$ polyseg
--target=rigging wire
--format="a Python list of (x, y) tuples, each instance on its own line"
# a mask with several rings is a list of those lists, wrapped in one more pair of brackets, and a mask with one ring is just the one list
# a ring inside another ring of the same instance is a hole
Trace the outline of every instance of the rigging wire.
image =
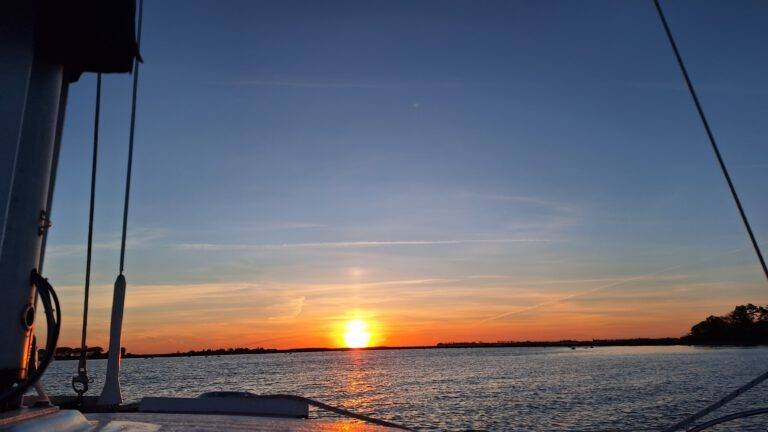
[(718, 409), (757, 385), (768, 379), (768, 372), (766, 372), (733, 391), (724, 397), (704, 408), (680, 421), (664, 429), (663, 432), (671, 432), (688, 427), (690, 425), (697, 420)]
[[(711, 146), (738, 210), (766, 279), (768, 280), (768, 270), (759, 245), (757, 241), (720, 151), (689, 75), (662, 9), (659, 0), (653, 0), (657, 12), (686, 84), (706, 133)], [(715, 410), (723, 406), (750, 389), (768, 379), (768, 372), (765, 372), (714, 403), (663, 430), (665, 432), (670, 432), (684, 428)], [(717, 423), (708, 422), (693, 429), (701, 430)]]
[(97, 75), (93, 141), (93, 148), (91, 178), (89, 212), (88, 234), (87, 241), (86, 264), (84, 295), (83, 320), (81, 338), (81, 351), (78, 363), (77, 374), (72, 380), (72, 386), (74, 390), (78, 395), (78, 399), (81, 400), (83, 395), (88, 389), (88, 385), (91, 381), (87, 373), (86, 361), (87, 349), (86, 343), (87, 337), (88, 314), (92, 249), (95, 196), (97, 170), (100, 114), (102, 77), (100, 72)]
[(141, 58), (139, 53), (141, 41), (142, 22), (143, 10), (143, 0), (139, 1), (136, 41), (136, 46), (137, 52), (134, 61), (131, 113), (129, 135), (129, 143), (127, 167), (122, 226), (119, 269), (120, 276), (124, 273), (124, 266), (127, 231), (127, 223), (130, 198), (130, 193), (132, 173), (132, 166), (134, 143), (135, 122), (136, 118), (137, 94), (139, 74), (139, 66), (141, 62)]
[(694, 87), (692, 83), (668, 24), (662, 9), (658, 0), (654, 0), (654, 3), (669, 42), (671, 46), (684, 79), (708, 138), (720, 168), (724, 176), (743, 223), (745, 227), (766, 279), (768, 280), (768, 269), (762, 253), (731, 178), (702, 107)]
[(99, 400), (99, 404), (106, 405), (118, 405), (122, 403), (122, 399), (119, 381), (122, 323), (125, 304), (125, 296), (127, 284), (124, 274), (127, 237), (127, 230), (134, 144), (139, 72), (139, 65), (142, 61), (140, 54), (140, 42), (142, 26), (143, 8), (143, 1), (139, 0), (138, 9), (138, 21), (135, 36), (133, 64), (132, 71), (133, 77), (128, 151), (125, 186), (120, 249), (119, 272), (114, 284), (109, 343), (109, 352), (105, 382)]
[(750, 410), (738, 412), (711, 420), (696, 426), (686, 431), (689, 432), (699, 432), (717, 425), (734, 420), (739, 419), (746, 418), (758, 415), (768, 414), (768, 408), (759, 408)]

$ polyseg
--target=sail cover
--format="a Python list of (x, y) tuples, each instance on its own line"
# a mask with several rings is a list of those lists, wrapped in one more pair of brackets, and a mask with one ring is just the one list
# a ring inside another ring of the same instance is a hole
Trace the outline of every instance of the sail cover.
[(124, 73), (131, 71), (134, 58), (139, 55), (136, 41), (135, 26), (136, 4), (135, 0), (45, 0), (40, 3), (40, 7), (35, 36), (45, 60), (66, 66), (70, 82), (77, 81), (83, 72)]

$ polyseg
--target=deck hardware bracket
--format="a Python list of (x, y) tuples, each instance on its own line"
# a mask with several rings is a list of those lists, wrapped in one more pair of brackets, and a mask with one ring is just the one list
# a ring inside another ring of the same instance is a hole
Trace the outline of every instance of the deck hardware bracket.
[(40, 214), (40, 218), (41, 224), (38, 229), (38, 235), (42, 236), (43, 235), (45, 234), (52, 225), (51, 221), (46, 211), (45, 210), (41, 210)]
[(32, 328), (35, 318), (35, 308), (32, 303), (28, 303), (24, 308), (21, 315), (21, 320), (23, 325), (28, 329)]

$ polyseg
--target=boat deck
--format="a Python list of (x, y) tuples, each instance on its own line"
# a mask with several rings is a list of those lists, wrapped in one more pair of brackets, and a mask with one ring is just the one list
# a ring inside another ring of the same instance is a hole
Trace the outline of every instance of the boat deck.
[(86, 418), (95, 426), (93, 431), (109, 432), (124, 431), (159, 432), (176, 432), (241, 431), (266, 431), (305, 432), (314, 431), (375, 432), (394, 431), (395, 429), (367, 424), (353, 420), (343, 419), (297, 419), (224, 415), (127, 412), (128, 413), (95, 413), (85, 414)]
[[(26, 407), (0, 415), (0, 432), (158, 432), (258, 431), (303, 432), (307, 431), (381, 432), (398, 430), (394, 428), (365, 422), (347, 417), (331, 418), (309, 418), (308, 404), (302, 400), (269, 396), (263, 397), (252, 395), (244, 397), (227, 393), (229, 396), (213, 395), (197, 398), (175, 398), (151, 397), (142, 399), (140, 403), (127, 404), (111, 409), (95, 405), (93, 397), (85, 399), (86, 404), (76, 409), (61, 409), (57, 406), (35, 407)], [(53, 397), (65, 406), (74, 404), (71, 397)]]

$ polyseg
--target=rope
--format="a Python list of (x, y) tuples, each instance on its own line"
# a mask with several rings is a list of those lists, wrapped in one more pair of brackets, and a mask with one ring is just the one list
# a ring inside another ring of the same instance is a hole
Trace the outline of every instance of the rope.
[(409, 431), (414, 431), (414, 429), (395, 423), (375, 418), (365, 415), (357, 413), (341, 408), (332, 406), (316, 400), (301, 396), (286, 394), (275, 394), (271, 395), (254, 395), (251, 397), (266, 399), (284, 399), (293, 400), (306, 403), (309, 405), (344, 416), (377, 425)]
[(5, 405), (7, 401), (23, 396), (29, 389), (37, 383), (53, 360), (61, 328), (61, 313), (59, 300), (53, 288), (48, 281), (41, 276), (37, 271), (33, 269), (30, 276), (30, 283), (34, 285), (43, 305), (46, 318), (47, 328), (45, 355), (41, 360), (37, 369), (33, 372), (23, 381), (0, 395), (0, 405)]
[[(706, 133), (720, 168), (727, 183), (733, 199), (736, 205), (766, 279), (768, 280), (768, 269), (759, 246), (735, 188), (700, 102), (668, 24), (660, 4), (658, 0), (654, 0), (654, 4), (668, 40), (674, 53), (675, 57)], [(671, 432), (686, 427), (698, 419), (721, 407), (750, 389), (768, 379), (768, 372), (766, 372), (712, 404), (681, 421), (665, 429), (664, 432)]]
[(86, 260), (84, 295), (83, 320), (81, 338), (81, 351), (78, 365), (77, 376), (73, 377), (72, 382), (72, 387), (80, 399), (88, 389), (88, 384), (90, 381), (87, 374), (86, 363), (87, 348), (86, 343), (87, 337), (88, 315), (90, 280), (92, 252), (93, 228), (98, 155), (99, 125), (101, 98), (101, 88), (102, 80), (101, 73), (97, 73), (96, 96), (94, 122), (93, 145), (91, 180), (90, 192), (89, 215)]
[(127, 167), (122, 226), (122, 232), (120, 253), (119, 274), (123, 275), (126, 244), (128, 211), (129, 207), (131, 182), (132, 174), (132, 166), (134, 143), (134, 138), (137, 98), (137, 93), (139, 74), (140, 57), (139, 53), (141, 37), (143, 9), (143, 0), (140, 0), (138, 12), (137, 39), (137, 54), (134, 60), (132, 99), (131, 114), (129, 136), (129, 143)]

